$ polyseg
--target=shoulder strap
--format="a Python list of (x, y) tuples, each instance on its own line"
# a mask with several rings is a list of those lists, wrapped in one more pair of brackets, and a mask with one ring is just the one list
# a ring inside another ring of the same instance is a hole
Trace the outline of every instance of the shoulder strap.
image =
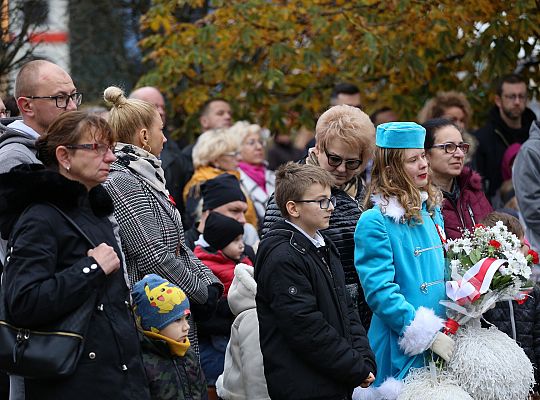
[(53, 208), (67, 220), (94, 248), (97, 247), (93, 240), (82, 230), (76, 222), (65, 213), (58, 207), (55, 205), (51, 203), (47, 202), (46, 204), (47, 204)]

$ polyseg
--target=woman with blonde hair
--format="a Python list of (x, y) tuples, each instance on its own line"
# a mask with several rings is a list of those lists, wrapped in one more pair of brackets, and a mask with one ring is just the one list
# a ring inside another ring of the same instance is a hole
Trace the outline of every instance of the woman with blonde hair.
[[(240, 143), (238, 138), (228, 129), (217, 129), (204, 132), (198, 139), (193, 149), (193, 163), (195, 171), (193, 175), (184, 188), (183, 194), (186, 207), (186, 217), (185, 226), (192, 226), (200, 219), (202, 210), (201, 185), (208, 180), (212, 179), (222, 174), (227, 173), (234, 175), (240, 182), (240, 173), (237, 168), (238, 166), (239, 147)], [(248, 209), (245, 214), (246, 222), (257, 228), (258, 221), (253, 203), (249, 198), (247, 199)]]
[(262, 223), (269, 198), (273, 194), (275, 185), (275, 172), (268, 169), (265, 157), (266, 141), (263, 135), (262, 128), (256, 124), (251, 124), (246, 121), (239, 121), (232, 126), (229, 130), (233, 136), (237, 137), (240, 143), (238, 168), (240, 175), (240, 180), (242, 188), (254, 205), (258, 220)]
[(402, 380), (412, 367), (424, 366), (425, 351), (431, 348), (433, 352), (447, 360), (453, 349), (453, 340), (439, 331), (443, 328), (444, 309), (438, 302), (445, 298), (444, 271), (444, 229), (440, 208), (441, 194), (429, 181), (428, 168), (424, 147), (425, 129), (416, 123), (408, 122), (383, 123), (377, 127), (376, 140), (377, 145), (370, 188), (365, 202), (366, 206), (373, 204), (372, 208), (363, 212), (355, 231), (355, 264), (368, 304), (374, 313), (368, 335), (371, 346), (375, 354), (378, 370), (375, 386), (396, 384), (393, 379), (385, 383), (388, 378)]
[[(330, 108), (321, 115), (316, 124), (315, 135), (316, 142), (315, 147), (309, 149), (307, 157), (299, 162), (318, 166), (327, 171), (334, 177), (335, 183), (331, 193), (336, 199), (335, 209), (330, 218), (329, 227), (323, 231), (333, 242), (339, 250), (341, 263), (345, 274), (346, 287), (355, 307), (358, 311), (362, 323), (367, 331), (371, 317), (371, 311), (364, 300), (364, 296), (354, 264), (354, 233), (357, 222), (363, 210), (362, 204), (364, 199), (366, 186), (362, 177), (368, 161), (372, 158), (375, 138), (375, 128), (368, 115), (358, 108), (346, 105), (338, 105)], [(273, 223), (283, 221), (283, 217), (273, 197), (269, 201), (262, 231), (263, 236)]]
[[(106, 89), (104, 95), (105, 101), (112, 105), (109, 116), (109, 122), (118, 140), (115, 149), (116, 161), (112, 164), (109, 178), (104, 185), (114, 202), (114, 215), (119, 225), (119, 232), (126, 261), (129, 281), (131, 286), (149, 273), (158, 274), (178, 286), (188, 295), (195, 319), (202, 314), (209, 315), (214, 309), (223, 290), (223, 286), (207, 267), (202, 264), (185, 245), (181, 218), (165, 186), (164, 174), (158, 157), (166, 140), (162, 132), (163, 123), (159, 113), (154, 105), (138, 99), (127, 99), (121, 89), (113, 86)], [(195, 324), (191, 320), (190, 325), (194, 327), (189, 334), (189, 339), (194, 348), (198, 352)]]

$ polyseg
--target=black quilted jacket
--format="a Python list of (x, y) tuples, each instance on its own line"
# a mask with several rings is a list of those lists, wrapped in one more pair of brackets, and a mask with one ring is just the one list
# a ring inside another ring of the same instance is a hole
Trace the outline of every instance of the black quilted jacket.
[[(338, 249), (345, 276), (345, 282), (354, 304), (358, 308), (362, 324), (367, 331), (370, 324), (372, 313), (365, 300), (363, 291), (361, 288), (359, 278), (354, 265), (354, 234), (357, 222), (363, 210), (361, 207), (365, 193), (365, 187), (360, 184), (357, 193), (356, 198), (352, 199), (347, 193), (340, 189), (336, 188), (332, 188), (332, 195), (336, 197), (336, 206), (330, 220), (329, 228), (322, 231), (325, 235), (329, 237)], [(261, 232), (261, 239), (266, 234), (273, 223), (279, 221), (284, 221), (279, 209), (275, 202), (273, 194), (268, 202)]]
[(540, 286), (535, 286), (534, 290), (523, 304), (519, 304), (515, 301), (505, 301), (497, 303), (495, 308), (488, 311), (483, 315), (484, 319), (493, 324), (500, 330), (515, 340), (523, 349), (535, 367), (535, 379), (538, 383), (540, 379), (540, 372), (538, 369), (540, 366)]

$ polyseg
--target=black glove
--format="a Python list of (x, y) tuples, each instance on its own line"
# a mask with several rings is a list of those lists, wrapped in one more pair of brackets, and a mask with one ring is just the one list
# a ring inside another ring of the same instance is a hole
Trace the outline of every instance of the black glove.
[(203, 304), (198, 304), (190, 300), (190, 310), (193, 315), (194, 321), (203, 321), (207, 320), (212, 317), (216, 309), (218, 300), (221, 296), (222, 292), (222, 286), (216, 283), (213, 283), (207, 287), (208, 291), (208, 296), (207, 301)]

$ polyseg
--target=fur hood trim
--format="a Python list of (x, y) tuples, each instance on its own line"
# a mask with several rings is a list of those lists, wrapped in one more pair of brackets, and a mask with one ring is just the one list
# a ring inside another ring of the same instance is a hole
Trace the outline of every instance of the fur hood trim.
[(483, 190), (482, 183), (482, 178), (479, 173), (473, 170), (468, 167), (464, 167), (462, 173), (458, 178), (459, 184), (461, 190), (465, 189), (468, 186), (474, 190), (477, 191)]
[(100, 184), (87, 193), (85, 186), (78, 182), (66, 178), (54, 170), (45, 169), (42, 165), (36, 164), (23, 165), (13, 168), (10, 172), (0, 175), (0, 227), (3, 237), (10, 232), (15, 222), (23, 211), (31, 204), (49, 202), (66, 211), (72, 210), (80, 206), (87, 200), (94, 214), (100, 218), (112, 214), (113, 210), (112, 200), (104, 188)]
[[(405, 210), (396, 197), (393, 196), (388, 199), (384, 197), (379, 194), (373, 194), (371, 197), (371, 201), (380, 208), (382, 214), (392, 218), (397, 223), (404, 223)], [(422, 204), (427, 200), (428, 196), (427, 192), (420, 192), (421, 198)]]

